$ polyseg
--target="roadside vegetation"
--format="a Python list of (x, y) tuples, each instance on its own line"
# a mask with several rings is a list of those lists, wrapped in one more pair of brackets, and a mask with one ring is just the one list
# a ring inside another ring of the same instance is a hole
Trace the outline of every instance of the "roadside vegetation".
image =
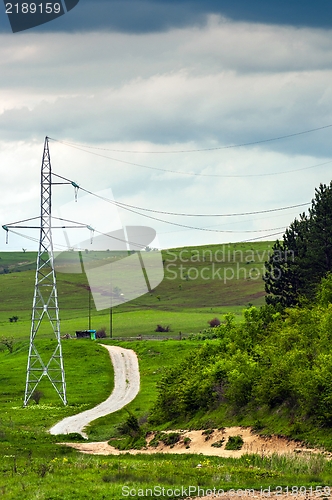
[(250, 307), (245, 310), (243, 322), (236, 323), (233, 314), (226, 314), (224, 322), (198, 334), (190, 335), (191, 339), (207, 339), (199, 350), (190, 354), (180, 365), (174, 366), (165, 373), (158, 385), (158, 398), (149, 418), (152, 423), (173, 425), (185, 422), (189, 425), (206, 422), (207, 418), (219, 426), (224, 419), (249, 424), (258, 429), (306, 440), (313, 444), (322, 444), (332, 451), (332, 358), (331, 354), (332, 320), (332, 181), (329, 186), (321, 184), (316, 191), (308, 215), (302, 214), (290, 226), (285, 233), (282, 241), (274, 244), (266, 266), (264, 278), (266, 293), (266, 305), (259, 308)]
[[(108, 396), (112, 389), (112, 373), (110, 360), (107, 351), (95, 341), (84, 340), (63, 340), (69, 405), (64, 407), (53, 390), (46, 384), (42, 388), (45, 395), (38, 404), (32, 401), (27, 408), (22, 408), (27, 344), (15, 343), (12, 354), (6, 349), (0, 352), (1, 405), (0, 434), (0, 494), (3, 499), (42, 500), (73, 500), (89, 498), (123, 500), (123, 487), (131, 488), (130, 498), (138, 499), (144, 497), (141, 491), (158, 486), (166, 489), (187, 488), (192, 484), (207, 489), (215, 487), (226, 490), (233, 488), (283, 488), (295, 484), (305, 485), (308, 490), (316, 491), (316, 487), (328, 485), (332, 471), (332, 464), (321, 456), (301, 456), (291, 457), (245, 455), (238, 459), (229, 459), (196, 455), (168, 455), (156, 454), (148, 455), (92, 456), (84, 455), (60, 443), (80, 439), (78, 435), (50, 436), (47, 431), (53, 424), (69, 414), (73, 414), (91, 407)], [(138, 352), (141, 374), (142, 389), (139, 395), (127, 408), (93, 423), (88, 430), (90, 440), (134, 437), (145, 434), (150, 425), (147, 418), (157, 397), (156, 385), (163, 375), (175, 363), (181, 363), (193, 351), (198, 352), (203, 342), (166, 340), (162, 341), (142, 341), (122, 343), (125, 347), (132, 347)], [(49, 341), (42, 341), (41, 350), (49, 348)], [(168, 498), (185, 498), (186, 495), (169, 495)], [(168, 439), (176, 441), (177, 433), (173, 433)], [(166, 439), (160, 425), (160, 438)]]
[(158, 398), (150, 417), (152, 423), (159, 424), (195, 426), (207, 424), (217, 426), (231, 422), (242, 423), (270, 433), (275, 433), (309, 441), (313, 444), (322, 444), (332, 451), (332, 360), (331, 349), (332, 327), (332, 305), (326, 297), (332, 297), (332, 275), (328, 274), (318, 289), (316, 301), (280, 312), (270, 305), (259, 309), (252, 307), (244, 311), (244, 321), (237, 325), (232, 315), (228, 315), (225, 322), (211, 330), (211, 336), (216, 339), (205, 341), (199, 349), (194, 351), (180, 364), (172, 366), (163, 376), (158, 385)]
[[(155, 431), (154, 440), (176, 444), (179, 429), (203, 429), (207, 436), (213, 429), (234, 425), (250, 426), (264, 435), (276, 434), (306, 441), (308, 446), (320, 445), (332, 451), (332, 289), (332, 223), (332, 185), (318, 188), (308, 216), (303, 215), (291, 225), (281, 242), (249, 243), (180, 249), (163, 252), (165, 280), (151, 293), (118, 307), (112, 316), (113, 336), (123, 339), (120, 346), (134, 349), (138, 355), (141, 378), (141, 392), (126, 408), (93, 422), (87, 430), (89, 439), (109, 441), (123, 450), (143, 447), (148, 432)], [(34, 279), (34, 255), (24, 250), (20, 253), (0, 255), (0, 406), (0, 497), (6, 499), (55, 500), (144, 498), (146, 490), (159, 486), (171, 490), (192, 485), (207, 489), (269, 488), (280, 493), (292, 485), (302, 485), (302, 490), (292, 490), (292, 495), (331, 496), (326, 487), (332, 476), (332, 463), (322, 455), (284, 456), (244, 455), (236, 460), (196, 455), (153, 455), (87, 456), (61, 444), (68, 440), (78, 440), (80, 436), (50, 436), (46, 430), (64, 417), (92, 407), (106, 398), (113, 388), (113, 372), (107, 351), (95, 341), (71, 339), (76, 330), (87, 329), (91, 317), (91, 327), (107, 333), (101, 342), (117, 344), (118, 340), (110, 339), (110, 315), (89, 308), (88, 284), (84, 275), (58, 274), (58, 283), (64, 355), (69, 406), (64, 407), (46, 380), (38, 387), (39, 392), (26, 409), (22, 408)], [(46, 324), (40, 331), (38, 349), (42, 356), (53, 350), (54, 341)], [(232, 449), (240, 449), (242, 445), (239, 435), (227, 445)], [(283, 273), (280, 282), (270, 276), (279, 270)], [(190, 495), (182, 493), (167, 498), (185, 498)], [(139, 340), (152, 335), (159, 340)], [(160, 340), (174, 336), (177, 340)]]

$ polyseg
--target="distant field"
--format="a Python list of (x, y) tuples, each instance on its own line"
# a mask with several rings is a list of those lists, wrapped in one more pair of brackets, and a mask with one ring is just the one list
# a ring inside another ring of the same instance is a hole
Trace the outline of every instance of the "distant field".
[[(153, 335), (157, 324), (170, 327), (173, 334), (196, 332), (206, 328), (208, 320), (231, 311), (240, 317), (242, 310), (250, 304), (259, 306), (264, 303), (264, 284), (262, 280), (264, 265), (273, 242), (258, 242), (181, 248), (163, 251), (164, 279), (152, 292), (113, 309), (113, 323), (114, 335), (119, 336)], [(3, 335), (11, 335), (21, 339), (29, 334), (35, 275), (36, 258), (37, 254), (32, 252), (2, 252), (0, 256), (0, 328)], [(85, 274), (65, 274), (57, 271), (57, 284), (63, 333), (73, 333), (78, 329), (88, 328), (89, 302), (88, 282)], [(91, 327), (97, 329), (105, 327), (109, 335), (110, 327), (110, 314), (108, 310), (97, 312), (92, 301), (91, 312)], [(95, 253), (90, 256), (99, 258), (102, 253), (103, 263), (118, 257), (107, 252)], [(18, 316), (18, 323), (9, 323), (9, 317)], [(48, 324), (40, 331), (46, 335), (49, 333)]]

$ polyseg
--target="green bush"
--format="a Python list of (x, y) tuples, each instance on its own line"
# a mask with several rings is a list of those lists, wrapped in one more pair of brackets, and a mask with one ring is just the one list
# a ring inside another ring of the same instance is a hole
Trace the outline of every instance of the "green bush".
[(137, 417), (133, 414), (128, 412), (129, 414), (125, 422), (121, 423), (118, 427), (118, 431), (120, 435), (128, 435), (131, 437), (136, 437), (140, 435), (141, 431), (139, 423)]
[(180, 441), (181, 435), (180, 433), (174, 432), (167, 433), (159, 431), (155, 434), (154, 438), (150, 441), (149, 446), (153, 447), (157, 447), (159, 445), (160, 441), (164, 443), (165, 445), (170, 446), (174, 446), (174, 444)]
[(211, 446), (217, 448), (221, 448), (224, 442), (225, 442), (225, 438), (222, 438), (222, 439), (211, 444)]
[(230, 436), (225, 446), (225, 450), (240, 450), (242, 447), (244, 443), (244, 442), (241, 436), (237, 435), (235, 436)]

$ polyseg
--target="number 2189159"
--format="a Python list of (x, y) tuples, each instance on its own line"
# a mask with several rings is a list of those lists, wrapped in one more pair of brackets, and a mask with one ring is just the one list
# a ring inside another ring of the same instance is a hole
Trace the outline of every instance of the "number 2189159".
[(59, 14), (61, 11), (61, 3), (54, 3), (49, 2), (41, 3), (31, 3), (25, 2), (21, 4), (15, 3), (6, 3), (5, 8), (6, 6), (6, 14), (42, 14), (44, 13), (49, 14)]

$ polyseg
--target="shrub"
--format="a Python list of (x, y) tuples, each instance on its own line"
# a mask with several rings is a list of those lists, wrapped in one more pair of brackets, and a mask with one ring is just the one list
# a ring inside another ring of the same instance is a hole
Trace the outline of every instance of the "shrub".
[(36, 390), (32, 393), (31, 398), (32, 399), (33, 399), (37, 405), (39, 404), (40, 400), (44, 395), (42, 391), (38, 390)]
[(165, 433), (161, 438), (161, 439), (165, 445), (171, 446), (178, 442), (179, 441), (181, 436), (180, 433), (174, 432), (170, 432), (172, 433)]
[(136, 416), (127, 410), (128, 412), (128, 416), (126, 420), (117, 427), (117, 430), (120, 435), (125, 436), (124, 438), (109, 441), (109, 444), (120, 450), (140, 449), (146, 446), (146, 441), (143, 435), (143, 433), (138, 420)]
[(163, 327), (163, 326), (158, 324), (155, 330), (155, 332), (170, 332), (171, 330), (170, 331), (170, 326)]
[(107, 328), (103, 327), (98, 330), (97, 330), (96, 334), (96, 338), (106, 338), (107, 334), (106, 336), (106, 329)]
[(10, 353), (14, 352), (13, 351), (14, 345), (14, 340), (13, 338), (1, 337), (0, 342), (0, 344), (7, 348)]
[(218, 333), (216, 328), (208, 328), (203, 330), (199, 333), (193, 333), (189, 334), (188, 339), (191, 340), (209, 340), (218, 338)]
[(235, 436), (230, 436), (227, 443), (226, 442), (225, 450), (240, 450), (242, 447), (244, 443), (244, 442), (241, 436), (237, 435)]
[(205, 437), (205, 441), (209, 440), (211, 438), (214, 431), (214, 429), (207, 429), (202, 432), (202, 435), (206, 436)]
[(212, 319), (213, 320), (208, 321), (208, 323), (212, 329), (213, 328), (219, 326), (221, 324), (220, 320), (216, 317)]
[(129, 415), (126, 420), (126, 421), (122, 423), (118, 426), (118, 430), (121, 435), (128, 435), (132, 437), (136, 437), (140, 435), (141, 431), (139, 423), (137, 417), (131, 413), (129, 413)]
[(211, 446), (217, 448), (221, 448), (225, 440), (225, 438), (222, 438), (222, 439), (211, 444)]
[(157, 432), (150, 442), (149, 441), (149, 446), (153, 447), (157, 447), (159, 444), (160, 438), (163, 433), (161, 432)]
[(154, 438), (150, 441), (149, 446), (156, 447), (157, 447), (160, 441), (162, 441), (165, 445), (170, 446), (174, 446), (175, 443), (179, 442), (181, 435), (180, 433), (175, 432), (167, 433), (159, 431), (155, 434)]

